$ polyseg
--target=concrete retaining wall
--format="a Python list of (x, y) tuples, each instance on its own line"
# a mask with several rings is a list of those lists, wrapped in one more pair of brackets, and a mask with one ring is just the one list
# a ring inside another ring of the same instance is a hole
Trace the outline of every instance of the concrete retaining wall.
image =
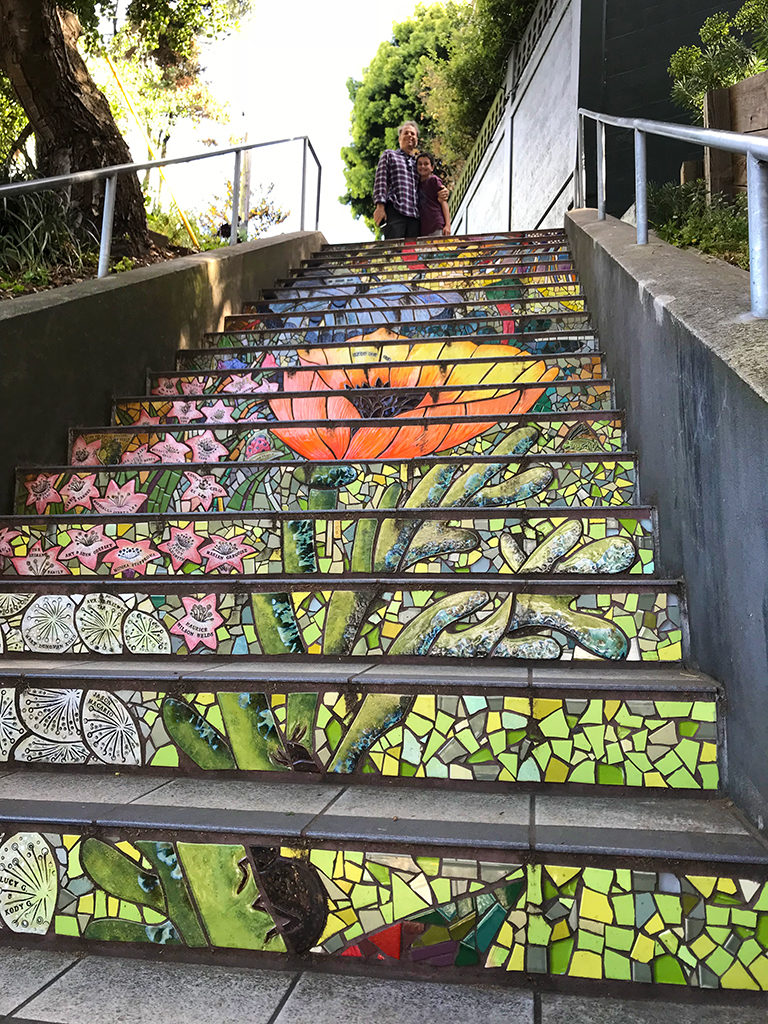
[(13, 470), (16, 465), (64, 463), (68, 426), (106, 424), (113, 394), (142, 394), (146, 369), (172, 368), (176, 349), (197, 346), (203, 332), (220, 329), (223, 316), (239, 309), (241, 302), (289, 271), (326, 241), (319, 232), (299, 232), (187, 257), (107, 278), (35, 294), (0, 304), (0, 510), (10, 511)]
[(618, 403), (627, 409), (629, 445), (640, 453), (641, 498), (659, 508), (662, 572), (684, 577), (687, 588), (693, 663), (725, 685), (727, 696), (727, 757), (730, 793), (761, 828), (768, 824), (768, 356), (768, 322), (750, 319), (748, 274), (719, 261), (674, 248), (654, 238), (646, 248), (635, 245), (633, 229), (613, 219), (597, 222), (595, 210), (568, 213), (565, 224), (607, 359), (608, 373), (616, 379)]

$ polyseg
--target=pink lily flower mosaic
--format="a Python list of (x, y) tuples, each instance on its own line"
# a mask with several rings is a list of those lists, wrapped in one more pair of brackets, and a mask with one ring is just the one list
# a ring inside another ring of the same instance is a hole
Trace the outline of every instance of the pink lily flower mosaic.
[(41, 539), (33, 544), (27, 555), (12, 557), (11, 562), (19, 575), (32, 576), (71, 575), (70, 570), (59, 561), (60, 546), (51, 547), (43, 552)]
[(205, 511), (209, 511), (214, 499), (218, 497), (225, 497), (227, 493), (226, 489), (216, 482), (214, 475), (210, 474), (201, 474), (191, 471), (185, 471), (184, 475), (190, 483), (180, 497), (188, 506), (188, 511), (194, 511), (201, 508)]
[(227, 568), (231, 571), (244, 572), (242, 559), (250, 554), (254, 553), (256, 549), (242, 542), (245, 535), (241, 534), (231, 538), (226, 538), (220, 535), (211, 536), (211, 543), (201, 550), (201, 554), (206, 560), (205, 572)]
[(149, 539), (137, 540), (118, 539), (113, 550), (103, 557), (103, 562), (111, 566), (110, 572), (114, 575), (128, 571), (133, 575), (145, 575), (149, 563), (158, 560), (162, 560), (162, 556)]
[(72, 475), (66, 485), (61, 488), (61, 496), (64, 500), (64, 511), (69, 511), (77, 507), (92, 510), (92, 499), (100, 495), (95, 483), (96, 473), (84, 476)]
[(189, 445), (193, 454), (194, 461), (201, 463), (208, 463), (220, 461), (221, 457), (227, 455), (228, 451), (226, 447), (217, 441), (212, 431), (208, 430), (202, 434), (189, 440)]
[(158, 550), (170, 556), (173, 571), (179, 571), (186, 561), (196, 564), (202, 564), (202, 556), (199, 550), (200, 546), (207, 538), (199, 536), (191, 524), (183, 529), (171, 526), (171, 538), (158, 546)]
[(215, 593), (202, 597), (182, 597), (185, 614), (170, 629), (171, 634), (182, 637), (186, 643), (189, 650), (193, 651), (197, 646), (202, 645), (212, 650), (216, 650), (219, 642), (215, 632), (224, 620), (217, 610), (217, 601)]
[(166, 433), (163, 440), (154, 444), (150, 450), (158, 456), (162, 462), (175, 463), (173, 462), (185, 461), (186, 455), (190, 453), (190, 448), (185, 444), (177, 440), (172, 434)]
[(72, 443), (71, 463), (82, 465), (97, 465), (101, 463), (98, 457), (102, 443), (100, 437), (89, 442), (81, 435)]
[(98, 525), (85, 530), (75, 529), (69, 530), (70, 543), (62, 552), (60, 557), (64, 560), (76, 559), (87, 568), (95, 571), (100, 556), (114, 548), (116, 542), (104, 535), (104, 525)]
[(59, 502), (63, 499), (55, 486), (57, 476), (40, 473), (31, 481), (25, 481), (25, 486), (28, 492), (26, 507), (33, 505), (38, 514), (43, 513), (49, 505)]
[(110, 480), (107, 487), (106, 495), (102, 498), (93, 498), (93, 504), (97, 512), (113, 514), (132, 514), (138, 512), (147, 501), (148, 495), (142, 492), (136, 493), (135, 488), (136, 484), (134, 480), (127, 481), (121, 488), (114, 480)]

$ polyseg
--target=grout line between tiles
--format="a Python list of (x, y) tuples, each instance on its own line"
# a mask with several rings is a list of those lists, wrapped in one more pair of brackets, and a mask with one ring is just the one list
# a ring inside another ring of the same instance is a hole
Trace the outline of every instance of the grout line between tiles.
[(22, 1009), (49, 988), (71, 970), (85, 959), (83, 955), (79, 956), (50, 979), (38, 989), (12, 1009), (6, 1019), (11, 1019)]
[(288, 987), (279, 1001), (276, 1007), (266, 1024), (275, 1024), (281, 1014), (283, 1009), (293, 993), (304, 972), (298, 972), (292, 979)]
[(340, 788), (338, 792), (332, 796), (330, 800), (315, 814), (302, 830), (302, 835), (314, 825), (333, 805), (340, 797), (346, 793), (349, 787), (345, 785)]
[(540, 991), (537, 990), (533, 992), (533, 1024), (542, 1024), (542, 999)]
[(173, 777), (165, 778), (158, 784), (145, 792), (138, 794), (126, 802), (132, 804), (168, 786), (171, 782), (176, 781)]

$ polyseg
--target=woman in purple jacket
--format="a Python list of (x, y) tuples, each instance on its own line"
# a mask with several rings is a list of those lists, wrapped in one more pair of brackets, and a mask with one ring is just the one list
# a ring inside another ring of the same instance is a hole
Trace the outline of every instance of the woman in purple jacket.
[(439, 198), (439, 193), (445, 187), (441, 179), (434, 174), (434, 157), (428, 153), (420, 153), (416, 162), (416, 169), (418, 177), (418, 197), (420, 220), (420, 227), (419, 234), (423, 236), (438, 236), (451, 234), (450, 214), (447, 201)]

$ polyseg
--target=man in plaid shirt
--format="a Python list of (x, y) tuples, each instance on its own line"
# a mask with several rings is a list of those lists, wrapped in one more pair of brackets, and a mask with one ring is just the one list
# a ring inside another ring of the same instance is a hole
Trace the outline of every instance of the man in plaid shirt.
[[(418, 177), (416, 170), (416, 149), (418, 145), (418, 127), (413, 121), (407, 121), (398, 128), (399, 150), (385, 150), (378, 163), (374, 184), (373, 197), (375, 206), (373, 219), (378, 228), (384, 224), (384, 237), (388, 239), (415, 237), (419, 235)], [(447, 189), (442, 189), (437, 198), (447, 200), (449, 194)]]

